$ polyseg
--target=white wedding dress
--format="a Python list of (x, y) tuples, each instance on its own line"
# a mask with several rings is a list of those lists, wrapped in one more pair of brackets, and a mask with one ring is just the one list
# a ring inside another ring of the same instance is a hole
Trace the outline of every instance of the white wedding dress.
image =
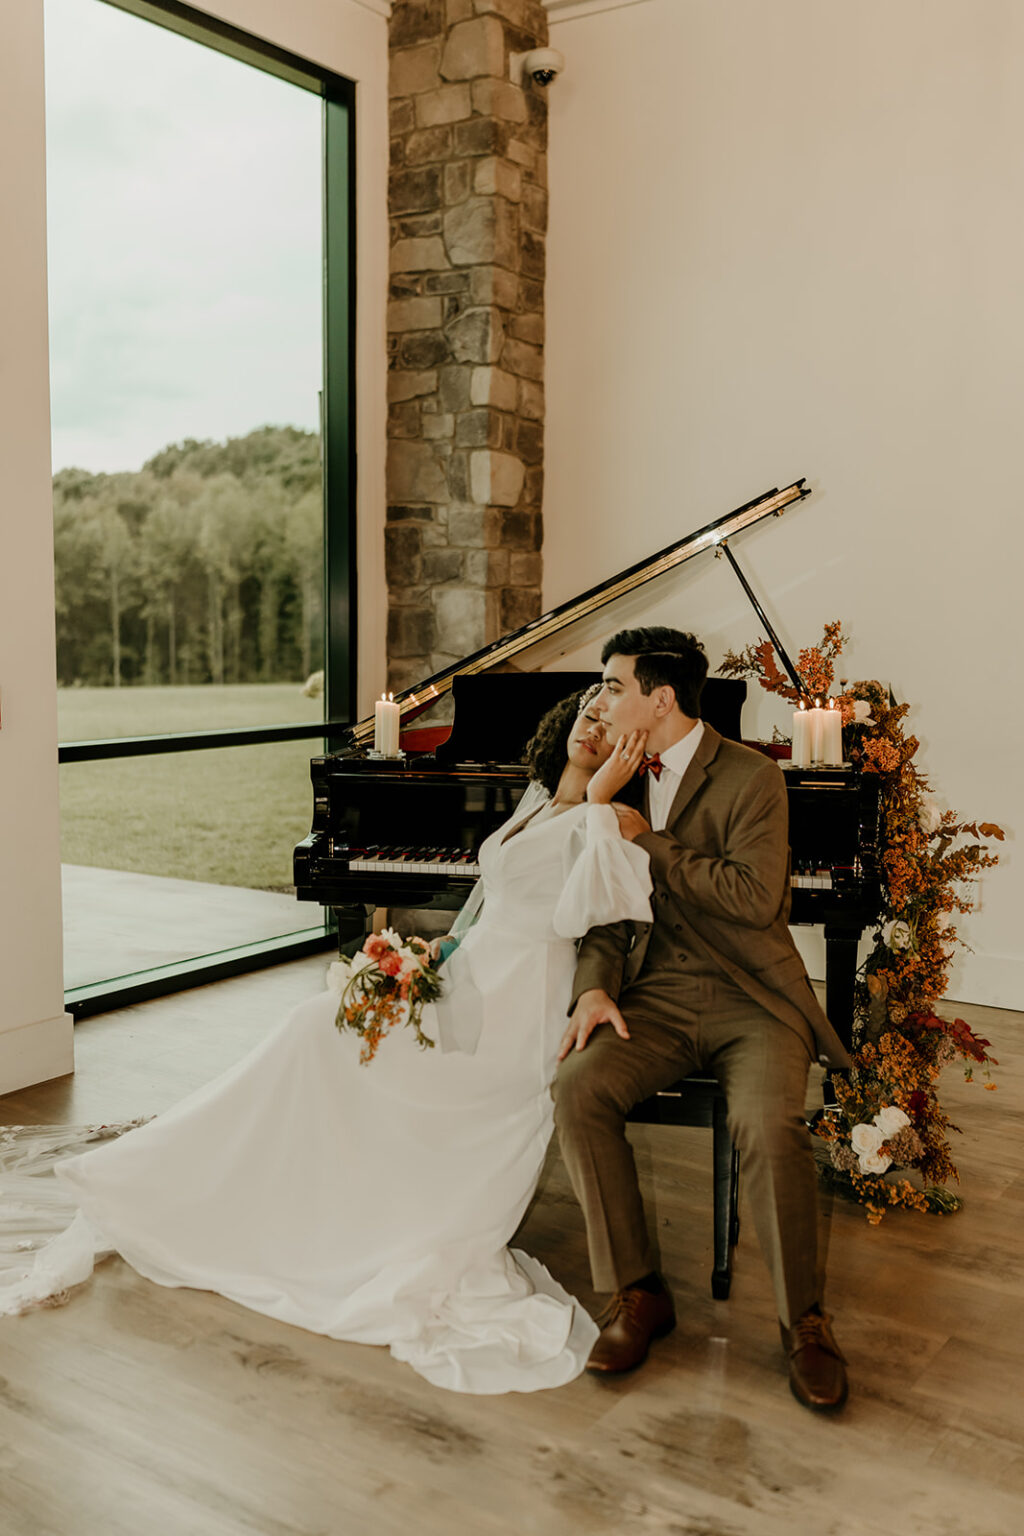
[[(382, 1344), (436, 1385), (475, 1394), (559, 1386), (580, 1373), (597, 1333), (594, 1323), (537, 1261), (507, 1247), (534, 1193), (554, 1121), (550, 1090), (575, 965), (575, 939), (595, 924), (626, 918), (650, 921), (648, 856), (620, 837), (615, 812), (605, 805), (556, 810), (538, 789), (481, 849), (482, 913), (442, 971), (447, 993), (439, 1009), (425, 1009), (424, 1030), (456, 1049), (419, 1049), (410, 1028), (395, 1028), (369, 1065), (359, 1064), (359, 1038), (335, 1029), (338, 995), (330, 990), (305, 1002), (241, 1062), (169, 1111), (85, 1153), (60, 1129), (0, 1135), (0, 1256), (0, 1315), (52, 1303), (91, 1274), (95, 1259), (115, 1251), (152, 1282), (213, 1290), (257, 1311), (333, 1338)], [(64, 1220), (65, 1230), (40, 1244), (40, 1230)]]

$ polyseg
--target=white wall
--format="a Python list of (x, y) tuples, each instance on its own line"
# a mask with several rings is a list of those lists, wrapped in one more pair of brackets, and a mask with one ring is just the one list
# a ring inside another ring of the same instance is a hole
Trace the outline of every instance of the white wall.
[(57, 813), (56, 711), (45, 255), (45, 185), (43, 176), (42, 7), (23, 5), (6, 8), (0, 20), (0, 203), (4, 216), (4, 238), (0, 247), (0, 427), (3, 435), (0, 488), (0, 967), (0, 1092), (72, 1069), (71, 1021), (63, 1011)]
[[(824, 621), (840, 617), (851, 638), (844, 676), (887, 678), (913, 709), (921, 762), (942, 801), (1013, 831), (1024, 750), (1019, 674), (1021, 619), (1021, 406), (1024, 360), (1024, 8), (1015, 0), (866, 0), (853, 7), (830, 0), (598, 0), (597, 5), (552, 6), (552, 40), (569, 62), (550, 94), (551, 223), (548, 243), (545, 606), (558, 602), (770, 487), (807, 475), (814, 499), (736, 542), (736, 553), (791, 653), (819, 638)], [(1024, 1008), (1024, 873), (1010, 841), (966, 930), (977, 953), (958, 963), (951, 997)], [(714, 666), (725, 648), (757, 638), (760, 627), (724, 561), (694, 565), (649, 618), (694, 628), (706, 638)], [(783, 708), (763, 695), (744, 721), (750, 735), (783, 721)]]
[[(0, 1069), (0, 1094), (73, 1070), (72, 1025), (63, 1010), (56, 743), (56, 718), (46, 292), (45, 170), (42, 0), (0, 6), (0, 199), (5, 237), (0, 244), (0, 429), (4, 436), (0, 481)], [(383, 482), (385, 442), (385, 322), (388, 255), (386, 204), (388, 132), (386, 0), (216, 0), (208, 12), (357, 81), (357, 341), (361, 696), (364, 713), (384, 680)]]

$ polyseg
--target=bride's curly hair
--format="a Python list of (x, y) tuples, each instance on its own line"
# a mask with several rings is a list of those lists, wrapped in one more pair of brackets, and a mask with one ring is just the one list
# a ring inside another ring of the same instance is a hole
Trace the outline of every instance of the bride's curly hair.
[(540, 782), (553, 796), (566, 764), (570, 734), (581, 711), (599, 693), (602, 684), (596, 683), (586, 689), (575, 692), (552, 707), (542, 718), (534, 735), (526, 745), (524, 759), (531, 779)]

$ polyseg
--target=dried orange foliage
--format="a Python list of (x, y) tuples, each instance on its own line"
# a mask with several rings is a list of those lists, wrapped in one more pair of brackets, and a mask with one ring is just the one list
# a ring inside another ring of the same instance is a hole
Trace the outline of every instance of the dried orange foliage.
[[(877, 1223), (890, 1205), (921, 1209), (955, 1209), (960, 1200), (940, 1187), (958, 1178), (946, 1134), (954, 1129), (938, 1100), (937, 1085), (942, 1067), (959, 1058), (970, 1081), (978, 1064), (989, 1078), (989, 1041), (975, 1035), (963, 1020), (943, 1020), (934, 1010), (949, 985), (949, 968), (957, 946), (966, 947), (954, 920), (973, 910), (973, 881), (999, 861), (987, 845), (1005, 837), (996, 823), (962, 820), (955, 811), (939, 809), (915, 761), (920, 741), (904, 729), (910, 705), (897, 703), (881, 682), (840, 680), (835, 699), (844, 716), (844, 757), (881, 779), (881, 894), (872, 950), (859, 975), (855, 1003), (854, 1069), (846, 1078), (836, 1078), (837, 1111), (824, 1115), (815, 1129), (828, 1145), (832, 1174), (867, 1208), (869, 1220)], [(797, 665), (806, 698), (824, 701), (835, 681), (835, 664), (845, 644), (840, 622), (826, 625), (821, 644), (800, 651)], [(771, 644), (763, 640), (741, 652), (729, 652), (719, 670), (727, 675), (756, 678), (766, 690), (796, 702), (802, 694), (779, 668)], [(903, 1116), (909, 1122), (887, 1135), (889, 1123)], [(894, 1177), (903, 1168), (911, 1177)]]
[(798, 655), (796, 670), (804, 686), (799, 690), (779, 667), (771, 641), (764, 640), (751, 645), (741, 652), (728, 652), (718, 670), (725, 675), (740, 677), (756, 677), (764, 689), (793, 701), (824, 699), (830, 692), (834, 678), (834, 662), (842, 651), (844, 640), (841, 631), (841, 623), (827, 624), (820, 645), (801, 650)]

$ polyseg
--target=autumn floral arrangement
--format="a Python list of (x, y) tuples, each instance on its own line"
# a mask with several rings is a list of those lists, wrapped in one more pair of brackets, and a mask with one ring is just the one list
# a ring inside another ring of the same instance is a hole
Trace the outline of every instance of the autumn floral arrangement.
[(365, 1065), (373, 1060), (382, 1041), (399, 1022), (412, 1029), (420, 1048), (432, 1048), (435, 1042), (422, 1031), (423, 1007), (441, 996), (442, 981), (432, 960), (429, 942), (415, 935), (404, 940), (390, 928), (369, 936), (360, 950), (350, 957), (339, 959), (328, 968), (327, 986), (340, 996), (335, 1024), (339, 1031), (352, 1031), (361, 1039), (360, 1062)]
[[(844, 759), (879, 779), (881, 823), (880, 900), (872, 951), (859, 971), (854, 1004), (853, 1069), (833, 1078), (837, 1107), (819, 1116), (814, 1129), (824, 1144), (819, 1164), (826, 1179), (865, 1206), (869, 1221), (878, 1223), (889, 1206), (948, 1212), (962, 1203), (945, 1185), (960, 1178), (949, 1151), (948, 1133), (957, 1130), (939, 1103), (938, 1082), (943, 1067), (961, 1060), (968, 1081), (980, 1067), (991, 1089), (989, 1041), (976, 1035), (963, 1020), (942, 1018), (935, 1010), (948, 985), (950, 963), (958, 946), (967, 947), (957, 929), (957, 918), (973, 910), (971, 882), (998, 862), (987, 843), (1003, 840), (1003, 830), (994, 824), (961, 820), (956, 811), (941, 811), (915, 761), (920, 742), (904, 728), (910, 706), (898, 703), (880, 682), (839, 680), (833, 707), (842, 710)], [(821, 643), (801, 651), (795, 669), (804, 687), (800, 689), (781, 671), (768, 640), (727, 655), (719, 671), (735, 677), (756, 677), (764, 689), (794, 702), (822, 703), (830, 694), (845, 639), (839, 622), (826, 625)]]

